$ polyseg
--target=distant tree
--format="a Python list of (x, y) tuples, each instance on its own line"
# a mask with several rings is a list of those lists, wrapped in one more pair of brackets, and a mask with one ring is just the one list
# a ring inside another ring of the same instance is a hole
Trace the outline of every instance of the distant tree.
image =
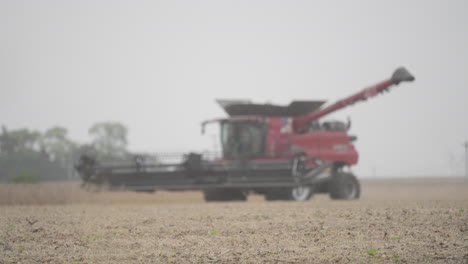
[(78, 144), (73, 142), (72, 140), (68, 138), (68, 133), (67, 129), (62, 127), (57, 126), (48, 129), (41, 137), (40, 141), (41, 149), (44, 152), (48, 154), (49, 160), (57, 165), (66, 172), (64, 176), (68, 179), (72, 179), (74, 163), (78, 158)]
[(61, 127), (53, 127), (47, 130), (41, 137), (40, 141), (41, 149), (45, 151), (49, 156), (52, 161), (57, 161), (62, 164), (66, 163), (69, 157), (77, 147), (77, 145), (71, 141), (68, 137), (68, 132), (66, 128)]
[(93, 138), (92, 144), (97, 153), (100, 158), (122, 158), (126, 156), (127, 152), (127, 137), (128, 129), (123, 125), (117, 122), (102, 122), (94, 124), (89, 130), (89, 133)]
[(39, 141), (41, 134), (37, 131), (30, 131), (27, 129), (21, 129), (10, 131), (8, 131), (6, 127), (2, 125), (2, 133), (0, 137), (0, 151), (3, 153), (8, 153), (8, 154), (20, 152), (26, 150), (39, 150)]
[(56, 162), (51, 161), (48, 154), (43, 150), (41, 150), (41, 134), (36, 131), (31, 131), (27, 129), (7, 130), (6, 127), (2, 127), (2, 133), (0, 136), (0, 180), (6, 181), (15, 180), (20, 180), (26, 178), (24, 171), (28, 171), (29, 175), (35, 175), (42, 180), (59, 180), (64, 179), (65, 174), (65, 170)]
[(74, 142), (69, 138), (67, 129), (58, 126), (47, 129), (42, 135), (39, 131), (24, 129), (9, 130), (3, 125), (0, 132), (0, 181), (17, 182), (32, 182), (54, 180), (71, 180), (74, 173), (73, 165), (79, 158), (82, 154), (103, 159), (113, 159), (124, 158), (128, 155), (127, 150), (127, 129), (124, 125), (114, 122), (102, 122), (94, 125), (88, 130), (93, 139), (91, 144), (78, 144)]
[(13, 153), (14, 151), (14, 142), (9, 138), (7, 128), (4, 126), (2, 126), (2, 133), (0, 136), (0, 154), (4, 154), (4, 155), (8, 153)]

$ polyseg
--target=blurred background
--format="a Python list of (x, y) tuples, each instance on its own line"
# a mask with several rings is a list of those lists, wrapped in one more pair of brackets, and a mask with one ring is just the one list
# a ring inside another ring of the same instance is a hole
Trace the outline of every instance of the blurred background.
[(387, 79), (395, 68), (405, 65), (416, 77), (416, 82), (392, 89), (390, 93), (343, 110), (326, 118), (344, 120), (349, 116), (353, 123), (350, 133), (358, 136), (356, 146), (360, 154), (360, 162), (353, 170), (359, 177), (382, 178), (393, 177), (460, 176), (464, 174), (464, 143), (468, 138), (468, 123), (465, 116), (468, 112), (468, 1), (291, 1), (16, 1), (1, 0), (0, 5), (0, 124), (2, 128), (0, 139), (0, 181), (78, 180), (73, 174), (73, 164), (80, 153), (91, 149), (104, 157), (110, 154), (122, 156), (129, 152), (156, 153), (212, 152), (219, 148), (216, 129), (209, 129), (205, 135), (200, 134), (200, 124), (203, 120), (227, 116), (214, 99), (249, 99), (261, 103), (288, 104), (293, 100), (326, 100), (331, 103), (376, 82)]

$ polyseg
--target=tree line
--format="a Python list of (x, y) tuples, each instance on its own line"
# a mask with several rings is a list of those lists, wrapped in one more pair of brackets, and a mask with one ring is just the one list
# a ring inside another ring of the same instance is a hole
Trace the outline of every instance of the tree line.
[(74, 176), (74, 165), (78, 160), (81, 155), (86, 154), (101, 159), (123, 159), (128, 155), (127, 146), (128, 143), (127, 138), (128, 130), (126, 126), (117, 122), (99, 122), (90, 127), (88, 132), (92, 140), (88, 143), (79, 143), (71, 139), (66, 128), (57, 126), (48, 129), (42, 132), (35, 130), (30, 130), (26, 128), (11, 130), (3, 125), (0, 136), (0, 182), (31, 183), (46, 181), (77, 180)]

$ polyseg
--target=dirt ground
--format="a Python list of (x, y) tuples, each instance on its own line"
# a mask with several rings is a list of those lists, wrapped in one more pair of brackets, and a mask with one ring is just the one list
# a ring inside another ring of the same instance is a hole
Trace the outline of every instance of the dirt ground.
[(316, 195), (308, 202), (265, 202), (261, 196), (250, 196), (248, 202), (204, 203), (201, 194), (196, 192), (174, 193), (162, 192), (154, 194), (119, 193), (86, 193), (73, 184), (57, 184), (26, 186), (0, 185), (0, 263), (233, 263), (468, 263), (468, 181), (460, 179), (438, 179), (401, 180), (367, 180), (362, 183), (362, 199), (355, 201), (332, 201), (325, 195)]

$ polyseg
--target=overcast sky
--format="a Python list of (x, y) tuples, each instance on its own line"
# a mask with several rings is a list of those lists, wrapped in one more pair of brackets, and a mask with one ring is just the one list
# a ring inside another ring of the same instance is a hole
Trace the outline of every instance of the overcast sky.
[(109, 120), (123, 122), (129, 129), (129, 148), (134, 151), (157, 152), (197, 151), (213, 149), (211, 134), (200, 136), (200, 121), (226, 115), (215, 103), (215, 98), (245, 98), (260, 102), (287, 104), (292, 100), (325, 99), (330, 103), (374, 83), (388, 78), (396, 67), (404, 66), (416, 76), (416, 82), (403, 84), (372, 100), (358, 104), (332, 115), (329, 119), (345, 119), (349, 115), (354, 122), (350, 133), (358, 136), (357, 147), (360, 153), (360, 162), (353, 170), (360, 176), (389, 176), (451, 175), (463, 173), (463, 143), (468, 137), (468, 1), (271, 1), (114, 1), (38, 1), (0, 0), (0, 124), (12, 129), (24, 127), (43, 130), (56, 125), (67, 127), (72, 138), (81, 142), (89, 142), (88, 129), (94, 122)]

